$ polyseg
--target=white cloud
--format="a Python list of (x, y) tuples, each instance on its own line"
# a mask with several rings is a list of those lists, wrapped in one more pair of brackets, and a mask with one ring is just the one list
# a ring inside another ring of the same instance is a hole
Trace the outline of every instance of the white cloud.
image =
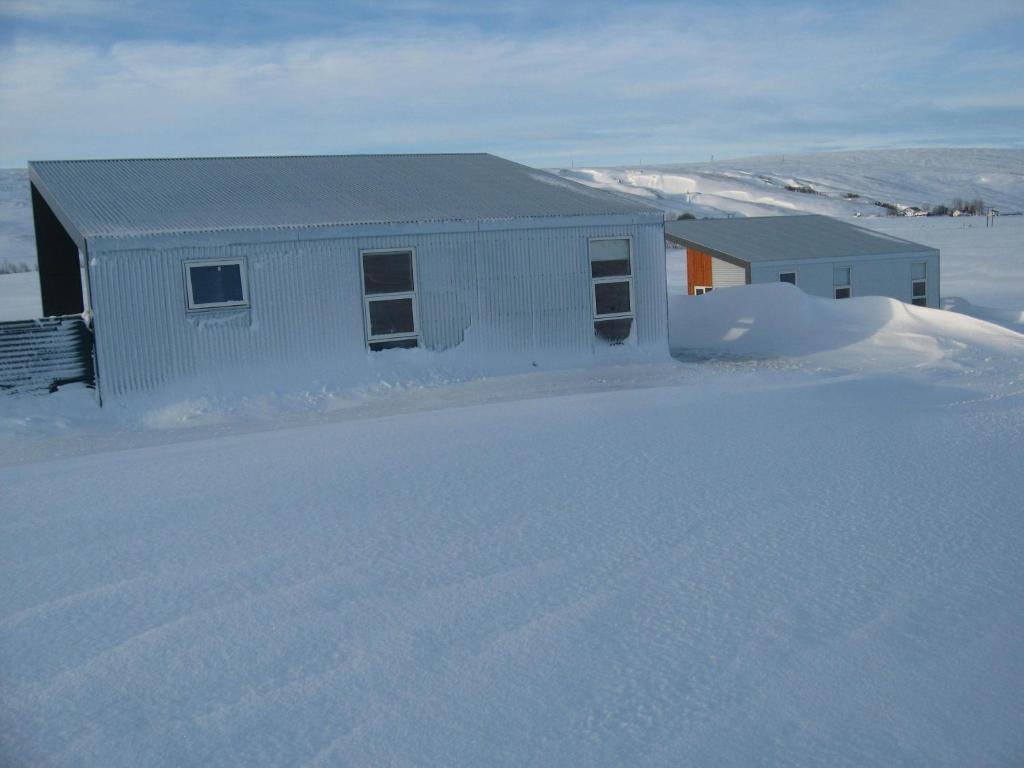
[(584, 27), (516, 37), (464, 29), (411, 26), (339, 36), (238, 45), (139, 41), (100, 46), (20, 39), (0, 49), (0, 165), (20, 164), (32, 157), (489, 149), (532, 162), (614, 161), (618, 158), (679, 159), (797, 146), (841, 145), (844, 136), (903, 143), (916, 133), (924, 143), (941, 135), (942, 126), (927, 123), (928, 111), (956, 104), (1006, 103), (1007, 83), (1022, 83), (1019, 68), (1000, 69), (994, 57), (985, 82), (958, 82), (952, 77), (921, 77), (935, 67), (949, 68), (957, 56), (955, 29), (942, 24), (931, 39), (907, 35), (896, 14), (887, 26), (837, 19), (812, 8), (786, 12), (762, 11), (741, 16), (707, 7), (698, 13), (619, 13)]
[(123, 14), (127, 6), (133, 4), (124, 0), (3, 0), (0, 4), (0, 16), (4, 16), (29, 20), (44, 20), (72, 16), (112, 16)]

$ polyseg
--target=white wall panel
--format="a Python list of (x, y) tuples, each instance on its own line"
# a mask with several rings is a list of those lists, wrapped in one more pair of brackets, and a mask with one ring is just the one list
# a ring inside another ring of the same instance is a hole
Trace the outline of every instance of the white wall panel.
[(904, 255), (861, 257), (821, 260), (804, 260), (789, 263), (777, 262), (754, 264), (751, 270), (751, 283), (778, 282), (780, 272), (796, 271), (798, 287), (812, 295), (833, 298), (833, 269), (837, 266), (851, 267), (852, 296), (880, 295), (910, 303), (912, 296), (911, 264), (922, 262), (927, 262), (927, 298), (929, 307), (939, 307), (939, 257), (933, 250), (916, 255)]
[(746, 270), (742, 267), (725, 261), (716, 257), (711, 256), (713, 288), (718, 289), (729, 287), (741, 286), (746, 284)]
[[(585, 350), (594, 348), (588, 237), (629, 235), (634, 241), (634, 289), (636, 308), (636, 344), (666, 347), (667, 341), (663, 231), (660, 224), (641, 224), (394, 235), (353, 238), (103, 251), (90, 253), (100, 387), (104, 397), (157, 388), (176, 380), (274, 368), (348, 369), (366, 363), (359, 261), (360, 249), (415, 248), (420, 331), (424, 348), (443, 351), (462, 344), (469, 334), (471, 345), (490, 351), (525, 351), (533, 349)], [(189, 259), (246, 257), (250, 307), (186, 312), (182, 263)]]

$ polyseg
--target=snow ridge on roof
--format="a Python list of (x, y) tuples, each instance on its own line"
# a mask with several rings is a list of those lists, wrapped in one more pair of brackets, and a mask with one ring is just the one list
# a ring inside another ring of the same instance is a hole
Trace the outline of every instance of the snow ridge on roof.
[(653, 213), (654, 208), (485, 153), (465, 154), (345, 155), (299, 155), (276, 157), (239, 157), (34, 161), (29, 163), (30, 177), (55, 211), (85, 238), (101, 236), (134, 236), (186, 232), (476, 220)]
[(795, 215), (720, 219), (674, 221), (666, 223), (666, 237), (687, 246), (730, 257), (749, 263), (826, 258), (845, 258), (859, 256), (935, 252), (933, 248), (904, 239), (866, 229), (828, 216), (818, 215)]

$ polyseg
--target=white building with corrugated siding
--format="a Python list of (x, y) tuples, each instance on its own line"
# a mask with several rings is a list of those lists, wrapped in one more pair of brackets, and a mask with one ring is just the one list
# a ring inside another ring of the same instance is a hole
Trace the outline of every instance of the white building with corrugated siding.
[(442, 351), (463, 345), (491, 353), (543, 350), (585, 351), (616, 343), (667, 350), (663, 213), (638, 202), (486, 154), (49, 161), (29, 163), (44, 315), (67, 315), (85, 311), (93, 325), (98, 387), (103, 398), (154, 389), (185, 378), (253, 374), (269, 368), (335, 365), (351, 368), (379, 351), (402, 346)]
[(937, 249), (820, 215), (785, 216), (672, 221), (665, 224), (666, 239), (687, 249), (687, 293), (698, 296), (709, 291), (754, 283), (789, 282), (814, 295), (832, 298), (872, 295), (886, 296), (920, 306), (939, 307), (940, 254)]

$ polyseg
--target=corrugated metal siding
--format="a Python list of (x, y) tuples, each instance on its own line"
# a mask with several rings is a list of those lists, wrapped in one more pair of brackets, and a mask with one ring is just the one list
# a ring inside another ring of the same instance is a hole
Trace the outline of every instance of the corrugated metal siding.
[(889, 257), (878, 257), (825, 260), (809, 262), (752, 265), (751, 276), (752, 283), (777, 282), (780, 271), (797, 271), (797, 285), (808, 294), (830, 298), (834, 297), (833, 272), (835, 266), (847, 266), (851, 267), (852, 295), (856, 297), (872, 295), (885, 296), (909, 303), (912, 298), (912, 288), (911, 265), (917, 262), (927, 262), (927, 298), (929, 307), (940, 307), (939, 290), (940, 258), (936, 251), (929, 254), (893, 255)]
[(54, 208), (82, 238), (221, 230), (287, 228), (378, 223), (505, 219), (529, 217), (606, 215), (657, 212), (640, 201), (589, 187), (549, 173), (486, 154), (451, 154), (443, 155), (384, 155), (51, 161), (29, 163), (31, 178)]
[[(637, 344), (664, 346), (667, 342), (664, 249), (661, 225), (639, 225), (427, 234), (150, 250), (132, 250), (89, 254), (101, 386), (104, 396), (153, 389), (179, 379), (280, 368), (291, 371), (307, 367), (322, 374), (366, 364), (359, 259), (361, 249), (415, 248), (420, 330), (424, 347), (442, 351), (466, 342), (466, 348), (494, 352), (540, 349), (590, 350), (594, 345), (588, 237), (626, 235), (633, 236)], [(182, 267), (185, 260), (246, 256), (249, 280), (250, 308), (186, 313)]]
[(730, 263), (716, 257), (711, 258), (713, 281), (713, 287), (717, 289), (729, 287), (741, 286), (746, 284), (746, 272), (744, 268)]
[(0, 392), (12, 394), (50, 392), (63, 384), (79, 382), (92, 386), (94, 382), (91, 332), (80, 315), (0, 323)]

